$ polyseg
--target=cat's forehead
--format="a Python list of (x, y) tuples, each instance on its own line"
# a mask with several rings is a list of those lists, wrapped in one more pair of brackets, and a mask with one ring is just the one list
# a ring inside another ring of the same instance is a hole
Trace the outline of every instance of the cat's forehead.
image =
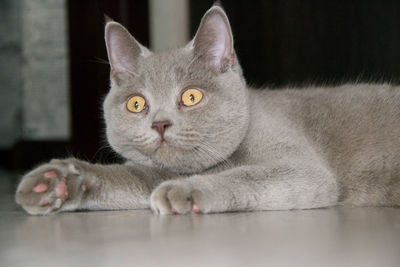
[(183, 84), (189, 83), (192, 81), (198, 81), (203, 79), (203, 77), (207, 75), (208, 71), (198, 66), (193, 57), (192, 53), (186, 49), (177, 49), (164, 52), (152, 54), (143, 60), (141, 68), (141, 73), (140, 75), (147, 86), (152, 87), (156, 86), (161, 87), (181, 86)]
[(178, 49), (174, 50), (154, 53), (143, 60), (143, 71), (149, 74), (153, 73), (159, 75), (166, 75), (164, 76), (170, 75), (176, 73), (175, 75), (179, 75), (180, 72), (183, 72), (190, 62), (191, 57), (190, 53), (189, 53), (182, 49)]

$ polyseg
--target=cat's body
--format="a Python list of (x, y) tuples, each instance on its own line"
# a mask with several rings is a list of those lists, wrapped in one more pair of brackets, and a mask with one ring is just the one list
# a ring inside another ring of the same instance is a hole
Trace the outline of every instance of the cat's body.
[(213, 7), (204, 17), (194, 40), (181, 49), (155, 54), (138, 44), (121, 25), (110, 21), (106, 27), (106, 39), (111, 66), (112, 87), (104, 103), (105, 118), (109, 144), (127, 160), (125, 165), (95, 165), (74, 159), (55, 160), (36, 169), (26, 175), (17, 189), (16, 199), (30, 214), (46, 214), (64, 210), (87, 209), (125, 209), (150, 208), (163, 214), (173, 213), (292, 209), (324, 207), (345, 203), (360, 205), (400, 205), (400, 105), (400, 88), (387, 85), (365, 84), (349, 84), (333, 88), (311, 88), (276, 90), (247, 88), (235, 55), (228, 21), (221, 7)]
[[(338, 87), (328, 88), (308, 88), (271, 91), (267, 90), (250, 90), (250, 101), (253, 108), (251, 125), (259, 125), (254, 128), (250, 125), (250, 132), (244, 142), (248, 151), (268, 151), (264, 156), (270, 162), (275, 150), (282, 157), (304, 158), (300, 153), (309, 153), (313, 165), (320, 164), (328, 169), (338, 184), (339, 201), (359, 205), (400, 205), (400, 165), (399, 161), (400, 145), (400, 105), (400, 87), (374, 84), (347, 84)], [(252, 131), (267, 137), (261, 144), (257, 142), (257, 138), (250, 135)]]

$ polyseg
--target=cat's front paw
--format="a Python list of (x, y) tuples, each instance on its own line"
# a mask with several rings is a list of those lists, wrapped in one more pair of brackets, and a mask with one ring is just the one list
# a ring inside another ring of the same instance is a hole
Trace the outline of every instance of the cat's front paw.
[(36, 215), (44, 215), (58, 212), (64, 210), (71, 210), (77, 207), (82, 196), (86, 189), (86, 185), (82, 184), (82, 176), (78, 166), (78, 161), (74, 159), (67, 159), (63, 160), (53, 160), (46, 164), (42, 165), (25, 175), (18, 186), (15, 198), (17, 203), (23, 207), (29, 214)]
[(183, 181), (168, 181), (161, 184), (155, 189), (151, 195), (150, 200), (151, 207), (154, 212), (161, 214), (184, 214), (192, 212), (197, 213), (206, 213), (210, 210), (208, 205), (210, 201), (207, 200), (207, 193), (197, 188), (193, 185), (187, 182)]

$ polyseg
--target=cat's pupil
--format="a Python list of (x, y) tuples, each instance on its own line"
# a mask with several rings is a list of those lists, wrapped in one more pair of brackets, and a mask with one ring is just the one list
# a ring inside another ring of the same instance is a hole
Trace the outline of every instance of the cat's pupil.
[(134, 105), (134, 106), (136, 110), (139, 109), (139, 104), (137, 100)]
[(193, 94), (190, 94), (189, 98), (192, 103), (194, 103), (194, 101), (195, 99)]

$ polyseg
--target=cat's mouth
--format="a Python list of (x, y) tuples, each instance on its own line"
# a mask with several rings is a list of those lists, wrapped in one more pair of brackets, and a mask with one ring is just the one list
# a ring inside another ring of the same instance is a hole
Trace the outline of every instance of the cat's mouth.
[(160, 150), (164, 150), (169, 149), (173, 147), (171, 144), (172, 143), (171, 140), (167, 140), (167, 139), (163, 137), (162, 139), (161, 137), (158, 143), (154, 152), (155, 153), (156, 153)]
[(184, 142), (180, 139), (173, 136), (166, 136), (157, 138), (152, 145), (153, 149), (151, 154), (153, 158), (157, 159), (159, 161), (169, 161), (177, 157), (181, 157), (181, 156), (190, 154), (193, 149), (193, 142), (191, 143)]
[(178, 154), (185, 153), (186, 150), (191, 150), (191, 148), (188, 148), (180, 143), (179, 141), (172, 138), (164, 137), (166, 138), (160, 138), (157, 142), (154, 150), (153, 155), (157, 156), (161, 156), (162, 158), (166, 157), (167, 158), (173, 156), (177, 156)]
[(160, 142), (159, 148), (160, 147), (164, 147), (169, 145), (167, 141), (163, 138), (162, 138)]

